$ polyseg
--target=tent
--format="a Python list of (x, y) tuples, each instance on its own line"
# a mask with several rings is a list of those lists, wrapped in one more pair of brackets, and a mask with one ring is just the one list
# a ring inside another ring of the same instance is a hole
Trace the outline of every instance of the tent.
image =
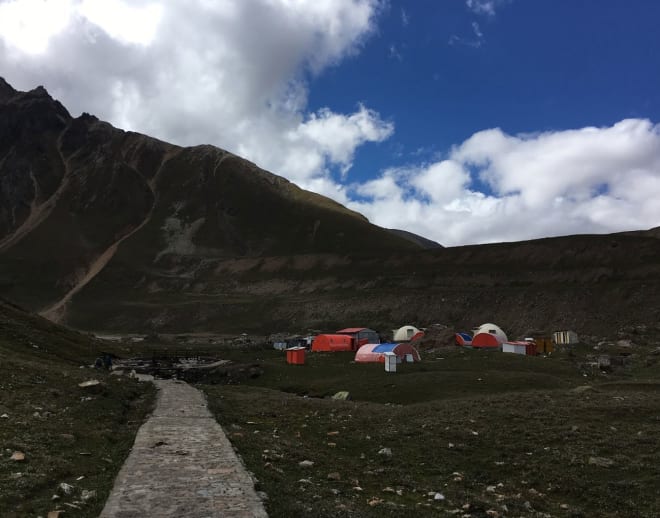
[(500, 342), (497, 336), (493, 334), (489, 333), (476, 333), (472, 340), (472, 347), (497, 348), (504, 342)]
[(473, 336), (468, 333), (460, 332), (455, 335), (456, 344), (460, 346), (467, 346), (472, 345)]
[(346, 329), (337, 330), (336, 334), (341, 335), (346, 335), (352, 337), (355, 345), (354, 350), (358, 349), (362, 345), (369, 343), (380, 343), (380, 339), (378, 333), (372, 329), (364, 328), (346, 328)]
[(412, 341), (424, 335), (423, 331), (411, 325), (405, 325), (400, 328), (394, 332), (393, 342), (399, 342)]
[(413, 361), (421, 361), (419, 353), (413, 346), (408, 343), (387, 343), (385, 344), (364, 344), (357, 352), (355, 358), (355, 362), (384, 362), (385, 352), (391, 352), (397, 355), (397, 361), (406, 359), (409, 354)]
[(316, 336), (312, 342), (311, 350), (315, 352), (330, 351), (330, 352), (345, 351), (349, 351), (354, 350), (352, 345), (353, 341), (352, 337), (346, 335), (330, 334), (322, 334)]
[(499, 344), (506, 342), (508, 339), (506, 334), (500, 327), (495, 324), (491, 323), (487, 323), (480, 326), (473, 331), (475, 336), (482, 333), (493, 334), (497, 339)]

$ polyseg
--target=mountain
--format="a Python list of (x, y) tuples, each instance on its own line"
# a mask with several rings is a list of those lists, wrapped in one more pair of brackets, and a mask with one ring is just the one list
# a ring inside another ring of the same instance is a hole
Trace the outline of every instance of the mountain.
[(18, 92), (0, 79), (0, 288), (4, 295), (55, 319), (63, 318), (72, 299), (111, 264), (112, 274), (133, 281), (143, 279), (148, 293), (150, 280), (178, 276), (190, 279), (211, 260), (227, 257), (257, 257), (279, 255), (404, 251), (422, 247), (369, 223), (364, 217), (323, 196), (309, 192), (230, 153), (211, 146), (179, 147), (135, 133), (121, 131), (86, 113), (75, 119), (41, 87), (29, 92)]
[(376, 227), (358, 214), (326, 198), (304, 190), (232, 154), (211, 146), (179, 147), (139, 134), (120, 130), (86, 113), (75, 119), (41, 87), (22, 93), (0, 80), (0, 295), (53, 319), (81, 329), (142, 332), (268, 332), (312, 328), (329, 330), (356, 325), (386, 329), (405, 323), (427, 325), (438, 322), (465, 329), (494, 320), (514, 336), (531, 328), (547, 330), (569, 329), (599, 335), (614, 333), (626, 323), (658, 322), (660, 316), (660, 241), (657, 230), (598, 236), (572, 236), (516, 243), (442, 248), (418, 236)]

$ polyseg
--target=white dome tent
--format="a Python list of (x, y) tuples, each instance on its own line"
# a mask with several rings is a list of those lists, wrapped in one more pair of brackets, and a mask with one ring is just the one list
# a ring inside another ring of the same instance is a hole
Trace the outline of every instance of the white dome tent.
[(396, 342), (404, 342), (409, 341), (419, 333), (422, 332), (414, 326), (410, 325), (404, 325), (394, 332), (393, 341)]
[(494, 335), (499, 343), (503, 343), (508, 341), (508, 338), (506, 334), (500, 327), (495, 324), (491, 323), (485, 323), (480, 326), (474, 330), (474, 336), (483, 333)]

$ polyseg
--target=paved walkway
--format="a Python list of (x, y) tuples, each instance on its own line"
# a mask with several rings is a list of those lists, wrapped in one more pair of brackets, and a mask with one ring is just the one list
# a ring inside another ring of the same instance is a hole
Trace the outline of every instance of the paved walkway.
[(105, 518), (135, 518), (139, 517), (180, 518), (213, 518), (217, 517), (238, 518), (268, 517), (255, 491), (253, 482), (220, 426), (211, 415), (201, 392), (180, 381), (156, 381), (159, 391), (156, 409), (148, 420), (138, 431), (133, 449), (117, 477), (111, 494), (100, 517)]

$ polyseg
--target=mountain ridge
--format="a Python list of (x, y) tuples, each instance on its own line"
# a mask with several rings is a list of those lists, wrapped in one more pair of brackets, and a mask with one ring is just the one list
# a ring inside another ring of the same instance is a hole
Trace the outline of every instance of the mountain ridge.
[(136, 133), (119, 130), (89, 114), (74, 118), (42, 88), (20, 93), (0, 81), (0, 294), (24, 307), (81, 329), (136, 332), (231, 332), (313, 328), (330, 330), (354, 324), (386, 329), (407, 322), (422, 325), (439, 322), (468, 329), (483, 321), (495, 321), (509, 330), (569, 328), (592, 333), (615, 329), (619, 321), (651, 322), (660, 318), (660, 246), (657, 229), (608, 235), (568, 236), (513, 243), (430, 249), (422, 237), (401, 236), (370, 224), (364, 217), (324, 197), (307, 191), (226, 151), (207, 145), (184, 148)]

